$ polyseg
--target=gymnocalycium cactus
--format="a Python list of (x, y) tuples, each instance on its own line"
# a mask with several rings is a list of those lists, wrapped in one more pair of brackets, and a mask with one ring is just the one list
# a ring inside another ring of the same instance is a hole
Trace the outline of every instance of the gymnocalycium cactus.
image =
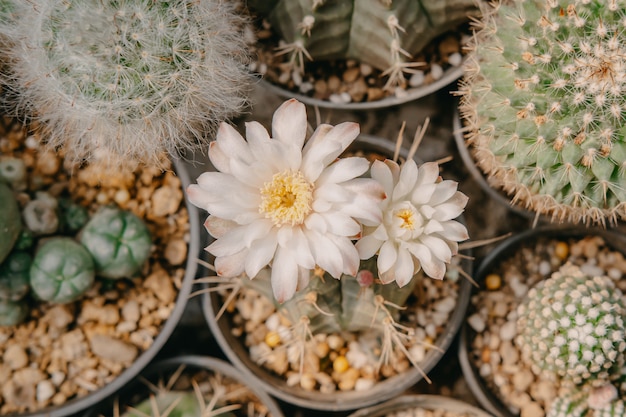
[(134, 160), (158, 164), (165, 150), (174, 155), (205, 142), (218, 122), (236, 115), (246, 103), (246, 87), (249, 83), (246, 67), (247, 55), (244, 32), (245, 22), (235, 10), (236, 2), (183, 0), (162, 1), (144, 0), (121, 1), (75, 0), (64, 1), (50, 0), (8, 0), (0, 17), (1, 50), (8, 68), (1, 81), (15, 94), (11, 102), (45, 125), (47, 143), (53, 147), (63, 147), (67, 157), (79, 160), (112, 159), (116, 162)]
[(461, 92), (461, 112), (468, 125), (468, 144), (472, 145), (477, 163), (495, 185), (513, 196), (514, 201), (538, 213), (551, 215), (553, 219), (605, 224), (607, 218), (612, 222), (626, 217), (626, 146), (624, 117), (626, 113), (626, 69), (625, 38), (623, 28), (626, 7), (619, 1), (557, 0), (504, 0), (494, 2), (490, 10), (484, 10), (482, 22), (474, 39)]
[[(208, 155), (218, 172), (205, 172), (187, 190), (190, 202), (210, 212), (204, 226), (216, 240), (205, 249), (215, 256), (215, 269), (219, 277), (210, 277), (205, 281), (231, 288), (251, 287), (274, 303), (291, 321), (293, 338), (305, 345), (312, 333), (372, 330), (382, 339), (380, 352), (381, 364), (401, 350), (415, 364), (402, 343), (415, 336), (413, 330), (397, 323), (398, 313), (422, 275), (443, 280), (448, 265), (458, 250), (458, 243), (468, 238), (466, 227), (455, 220), (463, 211), (468, 198), (458, 191), (456, 182), (441, 180), (437, 163), (426, 163), (418, 167), (411, 155), (401, 166), (392, 160), (370, 162), (364, 157), (340, 157), (360, 133), (358, 124), (348, 122), (333, 126), (323, 124), (307, 139), (307, 119), (304, 105), (293, 99), (282, 104), (273, 116), (272, 136), (257, 122), (248, 123), (245, 139), (229, 125), (222, 124)], [(224, 199), (225, 192), (237, 198)]]
[(615, 385), (622, 376), (626, 350), (626, 308), (623, 295), (610, 278), (603, 276), (590, 277), (584, 274), (578, 266), (567, 264), (531, 289), (518, 308), (518, 335), (515, 341), (520, 348), (522, 360), (528, 363), (535, 374), (544, 373), (571, 385), (569, 394), (554, 401), (548, 416), (552, 417), (569, 416), (586, 416), (589, 409), (595, 410), (593, 416), (622, 416), (625, 402), (619, 397), (621, 388)]
[(148, 228), (143, 221), (130, 211), (125, 211), (115, 207), (103, 207), (89, 220), (80, 233), (80, 241), (87, 249), (94, 260), (97, 275), (112, 279), (131, 277), (139, 271), (150, 254), (152, 242)]
[(371, 65), (388, 75), (387, 89), (405, 84), (403, 73), (412, 71), (416, 64), (407, 62), (413, 55), (419, 52), (438, 35), (455, 28), (469, 20), (469, 16), (477, 11), (475, 0), (441, 0), (437, 1), (407, 0), (344, 0), (336, 1), (314, 0), (253, 0), (248, 2), (252, 10), (267, 18), (274, 28), (287, 44), (279, 49), (279, 53), (289, 53), (291, 61), (299, 71), (303, 71), (305, 59), (313, 60), (354, 59)]

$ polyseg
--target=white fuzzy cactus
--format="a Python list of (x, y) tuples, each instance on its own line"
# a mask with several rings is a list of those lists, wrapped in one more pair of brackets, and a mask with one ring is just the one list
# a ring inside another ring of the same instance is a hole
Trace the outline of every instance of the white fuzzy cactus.
[(54, 148), (63, 148), (71, 159), (92, 161), (102, 155), (157, 163), (165, 151), (175, 155), (188, 148), (194, 148), (210, 136), (219, 121), (235, 116), (246, 105), (245, 88), (248, 84), (246, 45), (244, 39), (244, 20), (234, 11), (236, 2), (179, 0), (131, 0), (120, 2), (92, 0), (6, 0), (0, 12), (0, 52), (8, 64), (1, 80), (13, 93), (10, 105), (24, 110), (46, 128), (45, 140)]

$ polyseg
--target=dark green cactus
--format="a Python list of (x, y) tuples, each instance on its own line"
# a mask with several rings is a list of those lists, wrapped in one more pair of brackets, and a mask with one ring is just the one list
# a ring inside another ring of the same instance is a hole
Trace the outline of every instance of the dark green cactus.
[(21, 215), (19, 207), (13, 191), (7, 184), (0, 182), (0, 264), (8, 256), (19, 236), (22, 229)]
[(27, 316), (29, 311), (26, 302), (20, 301), (0, 300), (0, 326), (13, 326), (21, 323)]
[(33, 233), (28, 228), (23, 228), (14, 246), (14, 250), (24, 251), (32, 248), (35, 242), (35, 237)]
[(75, 203), (72, 200), (65, 198), (59, 200), (60, 222), (60, 228), (63, 232), (72, 234), (80, 230), (89, 220), (89, 215), (87, 209)]
[(390, 71), (390, 78), (394, 70), (401, 73), (405, 59), (417, 54), (436, 37), (445, 32), (456, 28), (461, 24), (469, 20), (469, 16), (477, 12), (475, 0), (441, 0), (437, 1), (409, 0), (342, 0), (336, 1), (302, 0), (251, 0), (247, 3), (261, 15), (267, 18), (276, 32), (288, 43), (296, 59), (302, 59), (304, 55), (314, 60), (353, 59), (366, 63), (382, 71)]
[(106, 207), (99, 210), (84, 227), (80, 234), (80, 241), (91, 254), (94, 260), (97, 274), (105, 278), (116, 279), (126, 277), (131, 277), (139, 271), (144, 263), (149, 257), (152, 243), (149, 231), (144, 222), (131, 212), (111, 207)]
[(31, 287), (36, 297), (42, 300), (60, 304), (72, 302), (80, 297), (93, 284), (95, 277), (94, 262), (90, 254), (85, 247), (71, 238), (61, 237), (56, 237), (48, 240), (37, 250), (30, 271), (30, 281)]
[(19, 301), (29, 292), (29, 275), (32, 262), (32, 257), (28, 253), (20, 251), (13, 251), (0, 266), (0, 300)]

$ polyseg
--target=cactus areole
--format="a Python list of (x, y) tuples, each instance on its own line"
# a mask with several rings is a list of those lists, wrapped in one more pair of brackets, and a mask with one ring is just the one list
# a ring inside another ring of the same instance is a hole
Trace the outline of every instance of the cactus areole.
[(462, 116), (469, 124), (468, 142), (474, 147), (476, 163), (491, 177), (491, 183), (502, 188), (512, 196), (514, 201), (538, 213), (550, 215), (555, 220), (602, 224), (626, 218), (626, 150), (624, 121), (626, 114), (626, 40), (624, 31), (626, 6), (623, 2), (611, 1), (504, 0), (493, 4), (490, 10), (485, 10), (473, 44), (463, 85), (461, 107)]

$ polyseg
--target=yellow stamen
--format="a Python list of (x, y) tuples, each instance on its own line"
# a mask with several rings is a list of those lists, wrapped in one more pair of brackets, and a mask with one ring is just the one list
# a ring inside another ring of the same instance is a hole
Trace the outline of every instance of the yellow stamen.
[(415, 226), (415, 222), (414, 213), (412, 210), (408, 209), (402, 209), (402, 210), (397, 211), (396, 216), (400, 218), (403, 222), (401, 225), (402, 228), (410, 230), (414, 230)]
[(300, 171), (284, 171), (273, 176), (272, 181), (264, 184), (260, 191), (261, 197), (261, 203), (259, 207), (259, 212), (265, 214), (265, 217), (270, 219), (278, 226), (285, 224), (298, 225), (303, 223), (306, 217), (312, 210), (311, 206), (313, 198), (313, 184), (306, 180)]

